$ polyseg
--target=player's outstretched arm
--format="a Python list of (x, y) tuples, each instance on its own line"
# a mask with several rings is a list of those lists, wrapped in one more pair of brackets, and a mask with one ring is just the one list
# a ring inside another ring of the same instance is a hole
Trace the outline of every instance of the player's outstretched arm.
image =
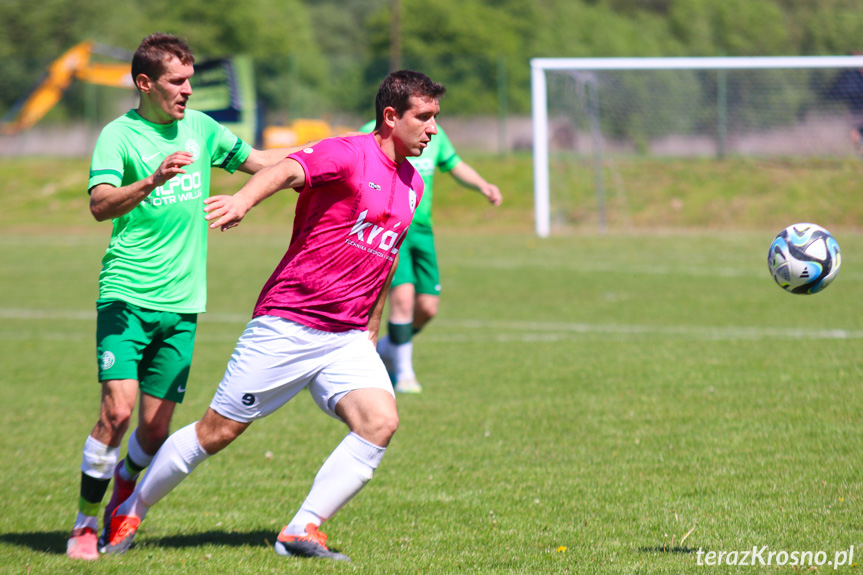
[(290, 158), (285, 158), (277, 163), (262, 169), (249, 179), (247, 183), (235, 194), (230, 196), (213, 196), (204, 200), (205, 219), (210, 222), (210, 229), (218, 228), (224, 231), (238, 225), (250, 209), (279, 190), (290, 188), (295, 188), (299, 189), (305, 186), (305, 173), (301, 165), (296, 161)]
[(248, 157), (238, 168), (238, 170), (248, 174), (255, 174), (262, 169), (266, 167), (274, 164), (284, 159), (291, 154), (301, 150), (311, 144), (306, 145), (286, 148), (278, 148), (262, 150), (252, 149)]
[(492, 205), (499, 206), (502, 202), (502, 196), (497, 186), (488, 182), (466, 162), (462, 161), (453, 168), (450, 173), (463, 185), (476, 190), (483, 194)]
[(192, 153), (182, 151), (173, 153), (164, 159), (157, 170), (150, 176), (126, 186), (118, 187), (108, 184), (99, 184), (90, 189), (90, 212), (98, 222), (123, 216), (131, 211), (155, 189), (165, 183), (176, 175), (185, 173), (184, 167), (192, 163)]
[[(252, 149), (246, 161), (237, 168), (241, 171), (250, 174), (254, 174), (267, 166), (277, 163), (288, 156), (305, 148), (313, 146), (322, 140), (314, 140), (300, 146), (281, 148), (268, 149), (264, 150)], [(345, 137), (360, 135), (364, 135), (360, 132), (349, 132), (339, 135)]]

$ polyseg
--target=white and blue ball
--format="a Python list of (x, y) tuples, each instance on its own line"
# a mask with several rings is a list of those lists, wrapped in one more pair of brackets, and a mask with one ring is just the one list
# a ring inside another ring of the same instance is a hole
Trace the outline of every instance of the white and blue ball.
[(809, 223), (799, 223), (786, 228), (777, 235), (770, 246), (768, 257), (768, 268), (773, 278), (780, 287), (793, 294), (815, 294), (827, 287), (836, 277), (841, 265), (841, 257), (839, 245), (830, 232), (820, 226)]

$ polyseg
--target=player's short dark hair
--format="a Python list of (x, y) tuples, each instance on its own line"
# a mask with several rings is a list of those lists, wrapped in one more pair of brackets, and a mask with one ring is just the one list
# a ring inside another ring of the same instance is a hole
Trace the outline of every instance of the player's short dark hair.
[(383, 112), (385, 108), (392, 107), (399, 116), (403, 115), (410, 107), (410, 96), (431, 99), (439, 99), (447, 92), (444, 85), (433, 81), (427, 76), (419, 72), (408, 70), (400, 70), (389, 74), (380, 85), (375, 101), (376, 117), (376, 124), (375, 129), (379, 129), (383, 121)]
[(147, 76), (152, 80), (157, 80), (165, 71), (167, 61), (173, 56), (177, 57), (181, 63), (189, 65), (194, 64), (194, 57), (189, 47), (185, 41), (173, 35), (157, 32), (144, 38), (134, 54), (132, 59), (131, 70), (133, 83), (140, 73)]

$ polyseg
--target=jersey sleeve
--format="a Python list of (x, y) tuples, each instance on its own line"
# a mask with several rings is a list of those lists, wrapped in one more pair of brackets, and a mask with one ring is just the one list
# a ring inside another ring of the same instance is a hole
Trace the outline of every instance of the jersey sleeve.
[(192, 111), (187, 111), (190, 120), (193, 119), (199, 127), (199, 132), (206, 139), (211, 161), (211, 166), (221, 168), (233, 174), (247, 158), (251, 152), (251, 146), (234, 134), (230, 130), (202, 112)]
[(107, 184), (117, 187), (121, 187), (123, 180), (126, 149), (117, 133), (113, 124), (109, 124), (102, 130), (96, 144), (91, 161), (88, 186), (88, 191), (98, 184)]
[[(223, 169), (232, 174), (243, 164), (250, 154), (251, 150), (251, 146), (247, 143), (238, 137), (233, 135), (227, 128), (220, 126), (221, 130), (234, 138), (231, 147), (225, 146), (221, 147), (220, 151), (225, 153), (214, 158), (212, 165)], [(227, 142), (223, 139), (222, 144)]]
[(438, 133), (432, 137), (439, 139), (439, 152), (437, 160), (437, 165), (440, 170), (444, 172), (449, 172), (458, 165), (462, 161), (448, 137), (442, 128), (438, 127)]
[(306, 175), (306, 184), (303, 190), (326, 185), (334, 182), (346, 180), (360, 161), (360, 153), (357, 145), (351, 142), (352, 138), (339, 137), (325, 139), (312, 146), (287, 156), (298, 162), (303, 168)]

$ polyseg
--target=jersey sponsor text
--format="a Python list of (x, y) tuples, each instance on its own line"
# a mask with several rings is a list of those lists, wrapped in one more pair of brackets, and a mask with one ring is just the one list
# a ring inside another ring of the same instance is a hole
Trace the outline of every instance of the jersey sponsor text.
[[(364, 221), (369, 211), (364, 209), (360, 214), (349, 235), (347, 243), (355, 247), (359, 247), (381, 257), (385, 257), (388, 253), (395, 254), (399, 251), (394, 246), (399, 238), (400, 234), (393, 230), (388, 230), (383, 227)], [(370, 250), (365, 246), (372, 246), (378, 237), (381, 236), (376, 250)], [(366, 245), (357, 244), (350, 236), (356, 236), (358, 240)], [(399, 222), (393, 227), (397, 228), (402, 224)]]
[(201, 176), (200, 172), (189, 173), (176, 176), (161, 186), (155, 188), (144, 201), (153, 206), (158, 206), (172, 204), (179, 202), (195, 200), (201, 198), (202, 194)]

